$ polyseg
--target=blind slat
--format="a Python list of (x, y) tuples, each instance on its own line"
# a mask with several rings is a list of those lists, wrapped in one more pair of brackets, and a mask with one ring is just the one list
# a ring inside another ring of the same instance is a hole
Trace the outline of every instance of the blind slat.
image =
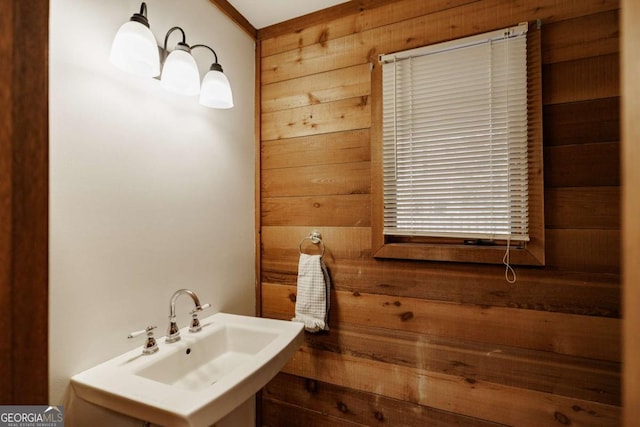
[(383, 64), (383, 131), (384, 233), (393, 235), (452, 236), (467, 238), (506, 238), (514, 240), (528, 240), (528, 218), (526, 30), (519, 35), (496, 39), (507, 30), (445, 43), (441, 49), (437, 46), (399, 54)]

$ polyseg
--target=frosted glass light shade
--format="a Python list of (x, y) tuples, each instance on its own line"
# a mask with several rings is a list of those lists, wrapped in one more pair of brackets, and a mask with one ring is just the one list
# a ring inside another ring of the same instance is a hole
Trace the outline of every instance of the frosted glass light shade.
[(226, 76), (223, 72), (216, 70), (209, 70), (203, 79), (199, 102), (201, 105), (212, 108), (227, 109), (233, 107), (233, 99), (230, 84)]
[(120, 27), (113, 41), (110, 57), (111, 62), (117, 67), (124, 71), (135, 75), (147, 77), (157, 77), (160, 73), (160, 62), (158, 46), (154, 36), (150, 29), (141, 23), (134, 21), (128, 21)]
[(179, 94), (192, 96), (198, 94), (200, 90), (200, 77), (197, 64), (192, 55), (188, 51), (177, 48), (170, 53), (165, 62), (162, 71), (161, 82), (161, 86), (168, 91)]

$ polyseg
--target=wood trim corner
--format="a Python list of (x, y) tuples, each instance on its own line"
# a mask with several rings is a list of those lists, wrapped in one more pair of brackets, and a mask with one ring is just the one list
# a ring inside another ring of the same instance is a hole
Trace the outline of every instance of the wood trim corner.
[[(2, 384), (0, 388), (0, 404), (48, 404), (48, 213), (48, 42), (49, 2), (45, 0), (26, 2), (15, 0), (0, 0), (0, 7), (3, 11), (0, 28), (0, 117), (0, 190), (0, 302), (2, 333), (0, 337), (0, 348), (3, 354), (0, 365)], [(26, 312), (30, 321), (22, 321)]]
[(622, 175), (624, 181), (622, 199), (622, 220), (623, 240), (622, 244), (623, 284), (623, 313), (624, 317), (623, 330), (623, 406), (624, 410), (623, 419), (625, 427), (631, 427), (637, 425), (640, 414), (640, 314), (637, 304), (640, 299), (640, 225), (638, 214), (640, 207), (640, 197), (638, 190), (640, 183), (640, 124), (637, 119), (640, 112), (640, 82), (638, 78), (640, 71), (640, 53), (638, 46), (640, 39), (640, 30), (637, 23), (640, 18), (640, 4), (635, 0), (623, 0), (621, 30), (622, 44), (622, 103)]
[(258, 318), (262, 315), (262, 298), (261, 273), (262, 263), (261, 203), (262, 196), (261, 185), (262, 156), (261, 131), (261, 69), (260, 65), (261, 59), (261, 42), (257, 39), (255, 54), (255, 101), (254, 110), (255, 158), (255, 188), (254, 192), (255, 226), (255, 313)]
[(383, 192), (382, 155), (382, 120), (378, 119), (382, 117), (382, 66), (377, 62), (372, 64), (371, 87), (371, 112), (372, 116), (371, 121), (371, 173), (371, 248), (373, 257), (383, 257), (385, 242), (384, 236), (382, 232), (384, 226), (383, 207)]
[(257, 39), (257, 31), (255, 27), (234, 7), (226, 0), (210, 0), (210, 1), (249, 35), (255, 40)]

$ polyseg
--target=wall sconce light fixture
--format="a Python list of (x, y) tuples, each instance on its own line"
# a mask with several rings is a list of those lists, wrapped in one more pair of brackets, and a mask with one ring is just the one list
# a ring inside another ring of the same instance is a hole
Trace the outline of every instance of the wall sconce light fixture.
[(233, 99), (230, 84), (226, 76), (223, 72), (222, 66), (218, 62), (217, 56), (214, 50), (208, 46), (204, 45), (194, 45), (191, 49), (200, 48), (207, 48), (213, 53), (215, 62), (211, 65), (209, 70), (204, 76), (200, 92), (200, 104), (212, 108), (229, 108), (233, 107)]
[(147, 14), (146, 3), (141, 3), (140, 13), (135, 13), (130, 20), (121, 26), (116, 35), (113, 42), (111, 52), (110, 59), (112, 63), (123, 71), (136, 75), (147, 77), (156, 77), (160, 75), (160, 61), (157, 43), (153, 34), (150, 29)]
[[(167, 33), (164, 40), (163, 57), (163, 62), (161, 78), (161, 86), (168, 91), (179, 94), (191, 96), (199, 94), (200, 89), (200, 78), (197, 63), (191, 54), (191, 50), (189, 46), (186, 42), (186, 36), (181, 27), (173, 27)], [(179, 30), (182, 35), (182, 41), (177, 43), (173, 51), (168, 54), (167, 45), (169, 36), (174, 30)]]
[[(159, 47), (150, 29), (148, 20), (146, 3), (142, 2), (140, 12), (133, 15), (130, 20), (121, 26), (114, 39), (110, 57), (112, 63), (125, 72), (146, 77), (156, 77), (160, 75), (160, 83), (163, 88), (171, 92), (191, 96), (200, 95), (200, 104), (212, 108), (233, 108), (233, 100), (231, 88), (228, 79), (224, 74), (215, 52), (211, 47), (201, 44), (190, 46), (186, 43), (186, 36), (184, 30), (179, 27), (172, 27), (166, 34), (163, 47)], [(214, 62), (204, 77), (201, 85), (197, 63), (191, 54), (191, 50), (197, 48), (206, 48), (214, 54)], [(180, 31), (182, 38), (170, 53), (167, 47), (169, 36), (176, 30)]]

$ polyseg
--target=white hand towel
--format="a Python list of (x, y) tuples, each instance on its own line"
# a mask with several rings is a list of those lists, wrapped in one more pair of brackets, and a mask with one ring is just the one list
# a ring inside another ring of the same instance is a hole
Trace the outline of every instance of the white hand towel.
[(323, 261), (321, 255), (310, 255), (302, 253), (300, 257), (298, 270), (297, 289), (295, 312), (296, 316), (291, 320), (305, 324), (305, 329), (310, 332), (317, 332), (323, 330), (329, 330), (328, 319), (328, 315), (330, 299), (329, 295), (330, 285), (329, 276)]

